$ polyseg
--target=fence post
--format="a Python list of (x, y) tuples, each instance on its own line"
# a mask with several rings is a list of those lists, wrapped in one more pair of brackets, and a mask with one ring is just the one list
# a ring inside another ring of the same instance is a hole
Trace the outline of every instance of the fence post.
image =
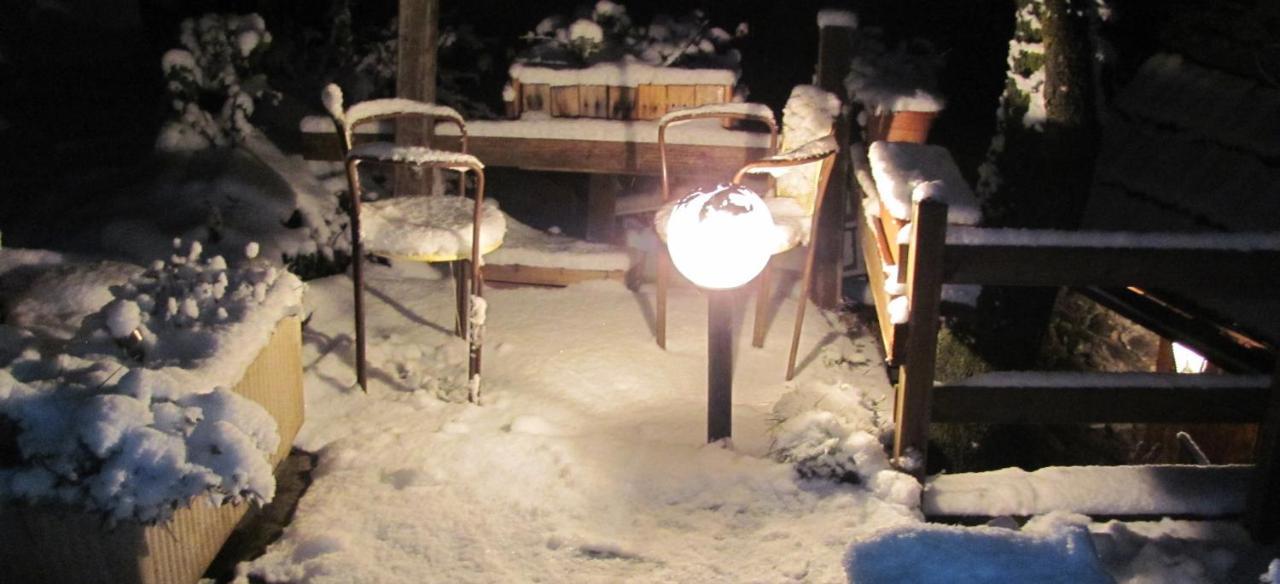
[[(842, 281), (845, 217), (850, 193), (847, 187), (850, 181), (847, 170), (849, 158), (849, 121), (842, 113), (836, 121), (836, 134), (840, 149), (827, 185), (828, 192), (820, 213), (817, 233), (822, 235), (810, 243), (815, 246), (813, 282), (810, 295), (816, 305), (828, 309), (839, 307), (843, 300)], [(853, 29), (847, 26), (820, 26), (816, 85), (838, 96), (843, 104), (847, 100), (844, 79), (848, 73), (852, 55)]]
[(931, 400), (935, 367), (946, 231), (947, 207), (944, 203), (927, 199), (914, 206), (911, 226), (912, 232), (907, 264), (907, 288), (910, 305), (906, 340), (895, 404), (895, 429), (894, 456), (900, 466), (907, 462), (903, 457), (914, 452), (916, 465), (907, 469), (921, 477), (925, 472)]
[(1277, 362), (1273, 373), (1265, 419), (1260, 426), (1257, 439), (1254, 476), (1250, 490), (1246, 525), (1256, 541), (1267, 543), (1275, 541), (1280, 534), (1280, 362)]

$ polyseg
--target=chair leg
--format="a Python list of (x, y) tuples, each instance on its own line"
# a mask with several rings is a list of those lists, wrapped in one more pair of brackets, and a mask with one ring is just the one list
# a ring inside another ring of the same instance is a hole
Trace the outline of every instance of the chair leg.
[(809, 295), (812, 277), (812, 271), (816, 248), (815, 241), (810, 241), (802, 276), (802, 289), (801, 294), (797, 301), (797, 310), (791, 345), (789, 353), (786, 375), (786, 381), (793, 380), (795, 373), (795, 365), (802, 326)]
[(467, 338), (468, 311), (467, 306), (467, 281), (465, 260), (449, 261), (451, 274), (455, 284), (455, 334), (460, 338)]
[[(474, 326), (468, 325), (469, 333), (467, 337), (469, 345), (468, 379), (469, 389), (469, 402), (480, 404), (480, 382), (483, 335), (483, 327)], [(477, 265), (466, 261), (471, 273), (471, 287), (475, 298), (483, 298), (483, 281), (482, 266)], [(468, 318), (470, 313), (471, 296), (467, 296)]]
[(662, 349), (666, 348), (667, 295), (670, 277), (670, 272), (672, 268), (669, 253), (665, 248), (658, 252), (657, 281), (656, 320), (657, 345)]
[(757, 278), (757, 286), (758, 286), (753, 329), (753, 346), (759, 348), (763, 347), (765, 334), (765, 322), (767, 318), (767, 308), (769, 296), (773, 263), (771, 257)]
[(364, 257), (358, 240), (352, 242), (353, 254), (352, 268), (353, 272), (353, 288), (354, 296), (353, 301), (356, 342), (356, 365), (357, 383), (366, 394), (368, 392), (367, 377), (366, 346), (365, 323), (363, 299), (363, 292), (364, 282), (362, 265)]

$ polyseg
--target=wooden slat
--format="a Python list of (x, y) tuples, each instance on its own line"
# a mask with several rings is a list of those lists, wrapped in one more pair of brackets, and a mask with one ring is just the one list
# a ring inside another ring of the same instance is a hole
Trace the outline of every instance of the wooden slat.
[(619, 270), (592, 270), (542, 267), (519, 265), (486, 264), (483, 269), (485, 282), (499, 282), (563, 287), (579, 282), (597, 280), (608, 280), (625, 281), (626, 272)]
[(913, 211), (913, 226), (907, 285), (910, 302), (908, 330), (895, 407), (895, 428), (894, 457), (902, 464), (906, 455), (913, 454), (918, 457), (918, 467), (908, 469), (918, 476), (924, 476), (928, 429), (930, 423), (942, 283), (942, 257), (938, 252), (945, 246), (947, 206), (929, 199), (916, 205)]
[(609, 107), (608, 86), (602, 85), (584, 85), (578, 87), (579, 101), (579, 116), (589, 118), (609, 118)]
[(1280, 287), (1280, 251), (1248, 252), (1226, 249), (1181, 249), (1136, 245), (1125, 248), (1113, 248), (1046, 245), (948, 245), (945, 254), (945, 270), (947, 283), (1025, 286), (1143, 286), (1230, 292), (1233, 296), (1246, 297), (1272, 293)]
[(610, 119), (623, 120), (635, 119), (635, 114), (638, 90), (634, 87), (618, 86), (610, 86), (608, 89), (608, 116)]
[(697, 86), (693, 85), (668, 85), (666, 91), (666, 99), (667, 111), (670, 111), (697, 105)]
[(892, 324), (888, 309), (889, 298), (884, 286), (886, 275), (882, 267), (883, 259), (878, 243), (878, 230), (863, 228), (858, 230), (862, 235), (860, 244), (866, 266), (869, 286), (871, 291), (876, 312), (887, 365), (894, 366), (898, 364), (906, 338), (906, 324)]
[[(568, 172), (657, 175), (661, 170), (657, 144), (602, 141), (469, 136), (470, 152), (489, 166)], [(672, 174), (693, 177), (703, 176), (722, 181), (725, 174), (750, 162), (768, 155), (765, 148), (668, 144)], [(304, 157), (314, 160), (337, 160), (339, 156), (336, 134), (303, 133)], [(436, 142), (439, 148), (458, 149), (457, 137), (438, 136)], [(384, 135), (361, 134), (356, 136), (357, 144), (389, 138)]]
[(550, 86), (546, 84), (522, 84), (520, 96), (522, 101), (523, 111), (530, 112), (544, 112), (549, 110), (551, 101), (551, 97)]
[(550, 114), (554, 117), (578, 117), (580, 114), (580, 90), (579, 86), (553, 86), (550, 92), (551, 97), (550, 102)]
[[(1218, 375), (1212, 384), (1192, 385), (1195, 376), (1175, 374), (1149, 375), (1169, 380), (1146, 386), (1135, 386), (1123, 382), (1124, 375), (1115, 376), (1115, 382), (1102, 385), (1084, 380), (1097, 378), (1097, 374), (1059, 374), (1053, 376), (1063, 382), (1059, 385), (1017, 386), (953, 384), (937, 387), (933, 394), (933, 421), (965, 423), (1061, 424), (1126, 422), (1131, 423), (1251, 423), (1261, 421), (1266, 408), (1268, 389), (1258, 384), (1253, 376), (1227, 376), (1229, 381)], [(1072, 378), (1083, 381), (1073, 385)]]
[(648, 120), (657, 120), (668, 111), (667, 102), (667, 85), (649, 85), (638, 85), (635, 113), (637, 119)]

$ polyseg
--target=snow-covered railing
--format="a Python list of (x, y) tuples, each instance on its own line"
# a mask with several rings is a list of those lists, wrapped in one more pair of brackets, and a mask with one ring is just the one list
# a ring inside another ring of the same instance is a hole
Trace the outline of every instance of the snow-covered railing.
[(1249, 521), (1257, 533), (1276, 534), (1280, 527), (1272, 510), (1280, 485), (1277, 439), (1280, 432), (1280, 397), (1276, 377), (1233, 375), (1180, 375), (996, 373), (935, 387), (934, 380), (942, 287), (945, 283), (1027, 286), (1193, 286), (1201, 291), (1235, 296), (1269, 294), (1280, 288), (1280, 234), (1171, 234), (992, 229), (948, 225), (948, 206), (937, 199), (928, 198), (914, 203), (905, 264), (897, 267), (906, 272), (906, 339), (900, 343), (900, 381), (897, 396), (894, 455), (923, 472), (929, 423), (936, 421), (999, 423), (1186, 422), (1254, 422), (1262, 424), (1254, 482)]

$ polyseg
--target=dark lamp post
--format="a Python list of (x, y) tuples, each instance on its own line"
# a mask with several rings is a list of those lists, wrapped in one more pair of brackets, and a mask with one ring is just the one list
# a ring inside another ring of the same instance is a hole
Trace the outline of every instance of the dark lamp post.
[(695, 191), (682, 198), (673, 208), (666, 227), (666, 239), (672, 261), (681, 274), (708, 292), (708, 443), (732, 437), (732, 300), (730, 291), (752, 280), (767, 265), (773, 249), (774, 224), (769, 210), (758, 195), (742, 185), (721, 184), (707, 192)]

